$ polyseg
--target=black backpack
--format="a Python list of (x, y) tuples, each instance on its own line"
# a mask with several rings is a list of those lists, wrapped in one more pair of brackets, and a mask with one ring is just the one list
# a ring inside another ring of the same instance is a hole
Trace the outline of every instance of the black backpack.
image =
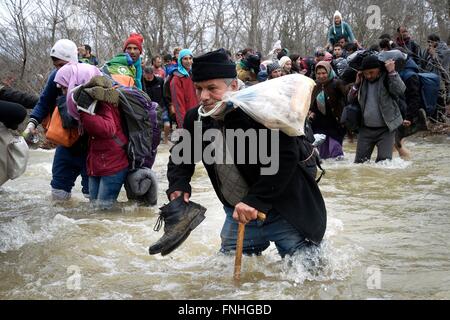
[(158, 104), (152, 101), (146, 93), (136, 88), (120, 87), (116, 89), (119, 93), (120, 101), (119, 106), (125, 133), (129, 140), (127, 145), (115, 137), (116, 143), (126, 148), (129, 161), (129, 169), (133, 170), (144, 167), (151, 168), (153, 165), (160, 140), (160, 131), (157, 119), (157, 110)]
[(342, 113), (340, 121), (340, 123), (346, 127), (349, 131), (353, 132), (357, 132), (360, 127), (361, 127), (362, 119), (362, 112), (359, 103), (353, 103), (355, 104), (350, 104), (345, 106)]

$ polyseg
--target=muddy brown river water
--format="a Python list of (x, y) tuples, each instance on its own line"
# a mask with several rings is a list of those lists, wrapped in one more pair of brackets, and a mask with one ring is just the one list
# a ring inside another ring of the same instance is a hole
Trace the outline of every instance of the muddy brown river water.
[[(33, 150), (26, 173), (17, 180), (7, 182), (0, 190), (0, 299), (269, 299), (450, 299), (450, 138), (445, 136), (423, 137), (412, 137), (407, 144), (415, 156), (408, 162), (396, 157), (393, 161), (379, 164), (353, 165), (355, 145), (345, 143), (346, 159), (340, 162), (326, 161), (324, 165), (328, 172), (320, 184), (328, 209), (328, 224), (326, 236), (319, 250), (283, 260), (278, 255), (273, 245), (259, 257), (243, 257), (241, 287), (236, 287), (232, 280), (234, 257), (219, 254), (220, 232), (224, 218), (223, 210), (212, 189), (204, 169), (199, 166), (193, 179), (193, 200), (207, 207), (207, 217), (182, 246), (171, 255), (166, 257), (148, 255), (148, 246), (163, 234), (152, 231), (158, 215), (158, 208), (141, 208), (125, 203), (125, 191), (120, 192), (120, 208), (110, 213), (93, 212), (81, 194), (78, 180), (71, 202), (63, 205), (52, 203), (49, 198), (53, 151)], [(159, 205), (167, 202), (164, 191), (167, 187), (165, 176), (168, 148), (161, 145), (154, 169), (160, 178)]]

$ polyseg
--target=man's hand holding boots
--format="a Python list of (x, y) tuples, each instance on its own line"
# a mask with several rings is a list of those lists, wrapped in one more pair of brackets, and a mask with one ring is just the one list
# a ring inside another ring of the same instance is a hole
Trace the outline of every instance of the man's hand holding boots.
[(172, 201), (179, 197), (183, 195), (184, 201), (187, 203), (189, 203), (190, 194), (185, 192), (179, 191), (174, 191), (176, 192), (171, 193), (169, 197), (169, 200)]

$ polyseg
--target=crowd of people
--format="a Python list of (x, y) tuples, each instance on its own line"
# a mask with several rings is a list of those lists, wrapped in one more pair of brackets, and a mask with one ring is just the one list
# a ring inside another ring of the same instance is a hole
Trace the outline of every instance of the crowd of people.
[[(300, 74), (315, 80), (308, 120), (313, 133), (327, 136), (318, 149), (321, 159), (342, 159), (344, 155), (343, 141), (346, 135), (357, 138), (356, 164), (369, 161), (376, 145), (378, 153), (376, 161), (391, 160), (395, 146), (402, 156), (408, 156), (403, 144), (404, 138), (420, 130), (426, 130), (429, 118), (437, 121), (448, 112), (450, 49), (436, 34), (429, 35), (427, 47), (422, 49), (410, 36), (405, 26), (398, 27), (396, 36), (382, 35), (377, 43), (365, 49), (357, 40), (350, 26), (337, 11), (329, 30), (326, 47), (315, 49), (314, 56), (303, 56), (291, 52), (278, 41), (266, 57), (255, 49), (247, 48), (234, 54), (222, 48), (199, 56), (187, 48), (175, 48), (171, 54), (154, 55), (148, 62), (143, 57), (143, 37), (135, 32), (126, 39), (120, 53), (100, 66), (89, 45), (78, 46), (67, 38), (57, 41), (51, 49), (50, 54), (54, 67), (39, 98), (22, 94), (11, 88), (0, 87), (0, 122), (9, 129), (15, 129), (26, 117), (25, 108), (32, 109), (24, 135), (28, 138), (36, 133), (37, 127), (58, 111), (66, 129), (71, 128), (79, 132), (76, 141), (70, 145), (57, 145), (53, 161), (51, 186), (53, 200), (69, 200), (77, 177), (81, 176), (82, 192), (90, 201), (104, 208), (111, 208), (134, 169), (129, 157), (132, 136), (127, 132), (118, 97), (114, 88), (119, 86), (145, 93), (158, 107), (158, 121), (151, 124), (163, 129), (162, 143), (180, 143), (173, 128), (184, 129), (193, 133), (195, 121), (200, 121), (203, 131), (209, 128), (226, 129), (263, 129), (262, 125), (238, 109), (217, 106), (227, 92), (234, 92), (259, 83), (294, 74)], [(273, 176), (262, 176), (260, 170), (265, 164), (205, 165), (215, 191), (223, 206), (227, 217), (221, 233), (223, 253), (234, 250), (238, 223), (248, 224), (249, 228), (244, 242), (244, 253), (261, 254), (273, 240), (281, 256), (290, 255), (305, 247), (320, 243), (326, 229), (326, 209), (313, 175), (298, 165), (300, 156), (295, 138), (280, 133), (280, 170)], [(150, 248), (150, 254), (168, 254), (178, 247), (202, 220), (204, 211), (189, 205), (192, 191), (190, 182), (195, 170), (195, 160), (188, 164), (175, 164), (172, 154), (168, 164), (168, 197), (171, 202), (162, 212), (160, 217), (166, 224), (164, 237)], [(355, 111), (357, 125), (350, 128), (343, 119), (343, 114), (348, 115)], [(90, 105), (84, 103), (93, 97), (96, 102), (95, 112), (84, 112)], [(257, 222), (258, 211), (267, 213), (267, 220), (263, 223)], [(424, 81), (437, 79), (437, 90), (431, 94), (432, 86)], [(145, 168), (151, 170), (152, 163)]]
[[(450, 114), (450, 78), (449, 74), (450, 58), (450, 49), (435, 33), (428, 36), (427, 47), (423, 48), (412, 39), (406, 26), (399, 26), (394, 37), (388, 34), (381, 35), (378, 42), (364, 48), (354, 36), (351, 26), (343, 20), (341, 13), (337, 11), (333, 18), (333, 24), (328, 31), (328, 46), (315, 49), (314, 56), (302, 56), (290, 52), (288, 48), (282, 48), (280, 40), (275, 44), (273, 49), (266, 58), (259, 52), (250, 48), (239, 51), (235, 56), (239, 79), (249, 86), (268, 80), (291, 74), (302, 74), (315, 80), (317, 85), (311, 98), (310, 120), (315, 134), (325, 134), (328, 138), (320, 148), (321, 159), (335, 158), (339, 160), (344, 158), (343, 141), (347, 134), (352, 142), (354, 136), (358, 136), (356, 163), (368, 161), (376, 145), (378, 149), (377, 161), (392, 159), (392, 149), (397, 149), (401, 157), (407, 158), (411, 155), (403, 143), (405, 138), (419, 131), (428, 129), (430, 121), (438, 121), (445, 122)], [(349, 129), (343, 124), (342, 113), (349, 104), (355, 105), (361, 112), (359, 129)], [(370, 130), (372, 138), (366, 140), (366, 135)]]
[[(450, 78), (449, 74), (450, 52), (447, 45), (436, 34), (431, 34), (428, 38), (427, 48), (423, 48), (412, 39), (406, 26), (397, 27), (395, 36), (384, 34), (380, 36), (379, 42), (364, 48), (356, 38), (349, 23), (345, 22), (341, 13), (336, 11), (327, 35), (327, 46), (316, 49), (313, 56), (302, 56), (282, 47), (280, 40), (276, 42), (271, 52), (265, 57), (254, 49), (247, 48), (237, 52), (234, 56), (228, 51), (229, 58), (236, 64), (239, 89), (290, 74), (302, 74), (315, 80), (317, 84), (312, 97), (310, 120), (315, 133), (327, 135), (325, 143), (319, 147), (322, 159), (334, 158), (339, 160), (344, 158), (343, 145), (344, 137), (348, 135), (352, 141), (358, 130), (348, 130), (341, 122), (341, 115), (346, 105), (351, 103), (360, 104), (347, 96), (353, 85), (357, 82), (357, 75), (362, 74), (361, 81), (365, 79), (361, 66), (362, 59), (357, 67), (349, 64), (357, 54), (369, 51), (375, 55), (384, 51), (398, 50), (408, 55), (401, 61), (397, 61), (395, 67), (406, 88), (395, 98), (404, 122), (394, 130), (388, 140), (394, 139), (394, 145), (401, 157), (408, 158), (411, 154), (404, 146), (404, 138), (421, 130), (427, 130), (428, 117), (436, 121), (443, 120), (450, 111), (446, 110), (450, 100)], [(187, 49), (175, 48), (172, 54), (155, 55), (148, 64), (144, 63), (143, 89), (161, 106), (161, 126), (164, 131), (163, 143), (167, 144), (174, 128), (181, 128), (186, 112), (198, 104), (191, 73), (193, 53)], [(439, 93), (427, 91), (427, 87), (421, 85), (421, 80), (431, 73), (439, 77)], [(98, 63), (89, 46), (85, 45), (79, 48), (80, 62)], [(375, 62), (371, 69), (379, 68), (381, 76), (387, 72), (384, 64)], [(392, 158), (392, 152), (383, 152), (378, 161)], [(437, 101), (429, 103), (428, 94), (434, 95)], [(384, 127), (388, 125), (380, 121), (370, 124)], [(361, 102), (367, 117), (371, 105), (366, 111), (365, 102)], [(364, 120), (361, 125), (365, 128), (369, 127)], [(175, 142), (178, 136), (175, 131), (173, 135)], [(373, 89), (368, 96), (372, 97)], [(354, 161), (359, 163), (361, 158)]]

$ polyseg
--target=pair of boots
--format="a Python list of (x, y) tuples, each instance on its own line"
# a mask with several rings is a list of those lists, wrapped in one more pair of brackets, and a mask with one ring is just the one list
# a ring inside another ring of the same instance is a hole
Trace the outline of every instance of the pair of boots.
[(187, 204), (184, 200), (182, 195), (161, 208), (160, 207), (161, 212), (154, 230), (159, 231), (164, 220), (164, 235), (153, 245), (149, 249), (150, 255), (161, 253), (162, 257), (170, 253), (179, 247), (187, 238), (193, 229), (194, 230), (205, 218), (206, 208), (198, 204), (191, 201)]

